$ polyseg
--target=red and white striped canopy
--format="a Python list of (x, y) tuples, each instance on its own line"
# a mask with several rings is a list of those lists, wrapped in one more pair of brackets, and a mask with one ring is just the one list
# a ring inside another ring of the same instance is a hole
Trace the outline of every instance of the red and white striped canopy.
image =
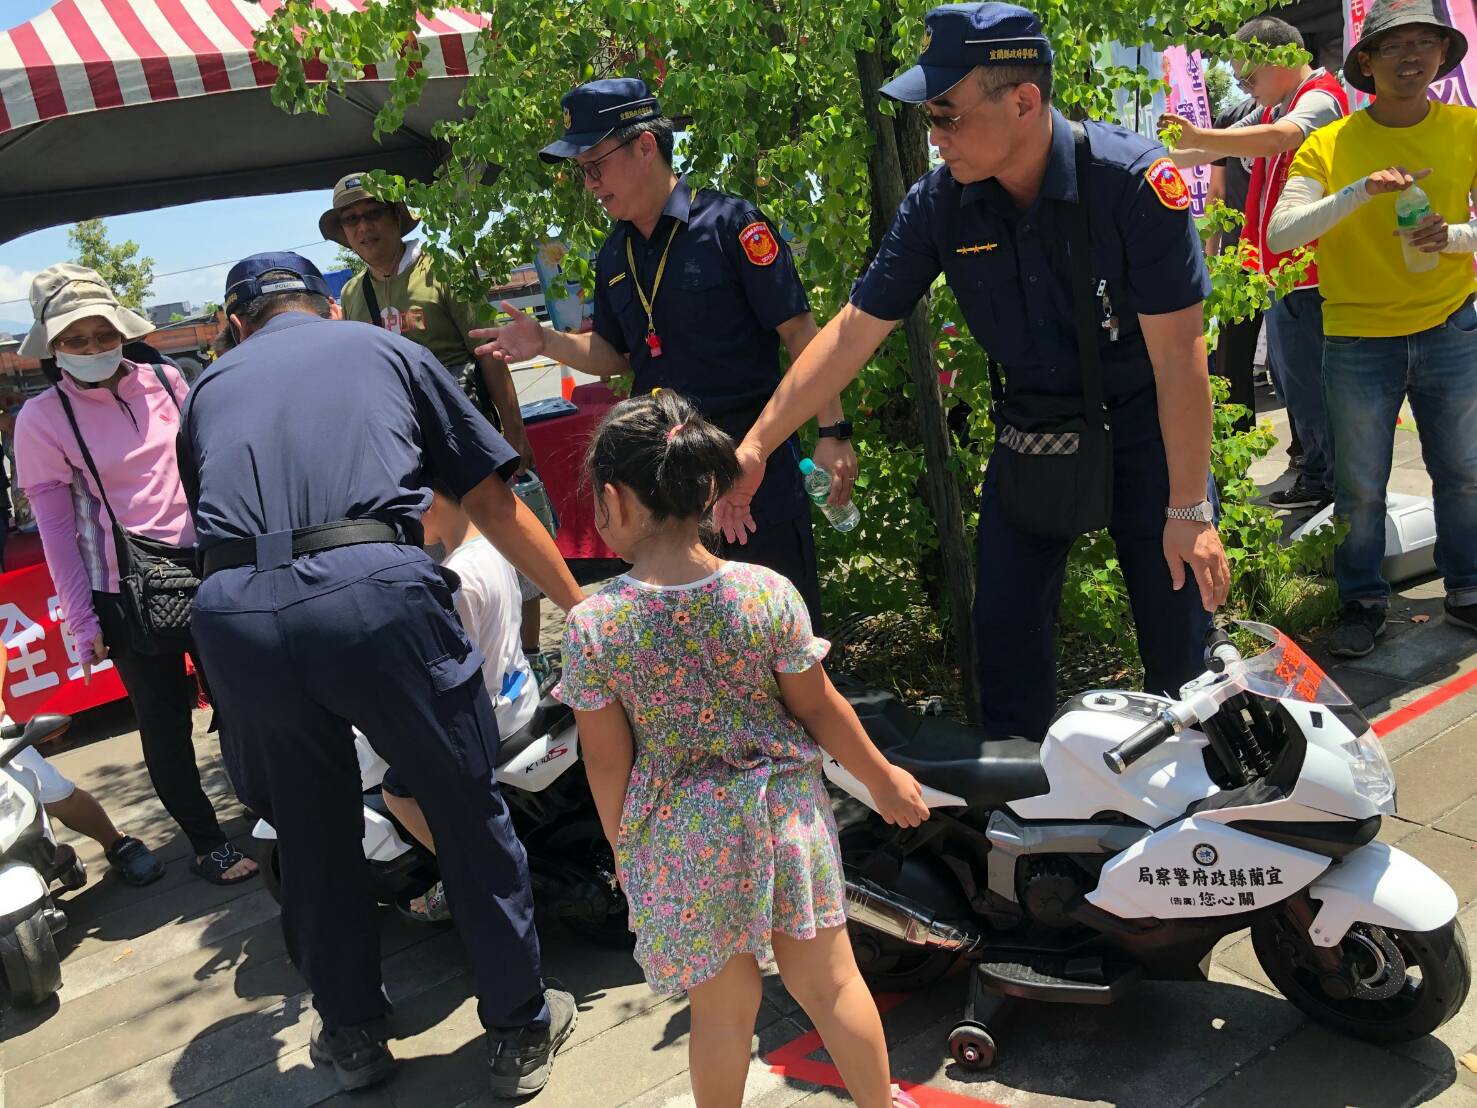
[[(254, 36), (284, 0), (58, 0), (53, 7), (22, 26), (0, 34), (0, 133), (73, 114), (270, 86), (277, 71), (254, 56)], [(451, 6), (421, 20), (418, 40), (426, 50), (424, 66), (432, 78), (469, 76), (476, 34), (489, 23), (486, 17)], [(317, 8), (347, 12), (371, 7), (374, 0), (315, 0)], [(367, 73), (368, 80), (393, 78), (393, 63)], [(321, 62), (308, 67), (309, 79), (324, 78)]]

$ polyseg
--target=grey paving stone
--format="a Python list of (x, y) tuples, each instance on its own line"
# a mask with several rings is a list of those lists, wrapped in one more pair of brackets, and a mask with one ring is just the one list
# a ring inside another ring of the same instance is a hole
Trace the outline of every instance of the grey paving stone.
[(1434, 620), (1430, 623), (1412, 627), (1408, 633), (1394, 635), (1395, 627), (1376, 646), (1374, 652), (1363, 658), (1345, 663), (1346, 668), (1408, 681), (1425, 680), (1437, 667), (1450, 666), (1454, 673), (1455, 665), (1472, 653), (1473, 639), (1470, 633)]
[(1315, 1025), (1306, 1026), (1252, 1066), (1246, 1067), (1195, 1104), (1197, 1108), (1245, 1108), (1249, 1105), (1297, 1105), (1301, 1108), (1344, 1106), (1379, 1108), (1415, 1103), (1441, 1081), (1429, 1069), (1367, 1043), (1343, 1037)]
[(1435, 826), (1441, 831), (1477, 842), (1477, 796), (1466, 801), (1437, 821)]
[(1402, 819), (1428, 825), (1455, 809), (1471, 796), (1477, 779), (1477, 720), (1454, 728), (1398, 759), (1395, 765), (1398, 794), (1398, 809)]

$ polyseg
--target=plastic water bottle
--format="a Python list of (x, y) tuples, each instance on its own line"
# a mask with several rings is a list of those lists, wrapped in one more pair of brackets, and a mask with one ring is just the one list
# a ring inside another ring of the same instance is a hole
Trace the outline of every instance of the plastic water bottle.
[[(1432, 213), (1428, 197), (1417, 185), (1412, 184), (1397, 196), (1396, 205), (1397, 225), (1401, 231), (1408, 231), (1415, 228)], [(1410, 272), (1427, 272), (1437, 267), (1439, 259), (1439, 254), (1419, 250), (1412, 246), (1408, 238), (1402, 235), (1401, 239), (1405, 265)]]
[(856, 527), (860, 519), (859, 509), (850, 501), (840, 505), (832, 505), (827, 502), (832, 486), (831, 476), (825, 469), (816, 465), (812, 459), (805, 458), (799, 464), (805, 490), (810, 499), (819, 507), (834, 529), (843, 532), (848, 532)]

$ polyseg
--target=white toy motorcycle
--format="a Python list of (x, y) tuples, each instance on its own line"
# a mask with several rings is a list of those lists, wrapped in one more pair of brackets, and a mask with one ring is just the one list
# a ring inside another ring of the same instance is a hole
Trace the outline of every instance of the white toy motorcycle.
[[(968, 726), (913, 715), (885, 693), (851, 695), (869, 733), (888, 759), (916, 775), (933, 815), (917, 829), (896, 830), (871, 813), (841, 831), (853, 941), (865, 974), (884, 988), (916, 987), (940, 977), (962, 956), (973, 963), (966, 1015), (949, 1037), (950, 1053), (967, 1069), (990, 1066), (997, 1050), (991, 1029), (1013, 999), (1108, 1004), (1142, 979), (1203, 980), (1212, 949), (1222, 937), (1249, 927), (1261, 967), (1289, 1001), (1315, 1019), (1349, 1035), (1389, 1043), (1432, 1033), (1460, 1009), (1470, 987), (1470, 968), (1451, 887), (1417, 859), (1375, 840), (1382, 816), (1395, 813), (1395, 778), (1385, 753), (1362, 713), (1294, 642), (1266, 625), (1242, 624), (1274, 645), (1246, 660), (1220, 631), (1208, 649), (1211, 670), (1183, 687), (1181, 700), (1114, 691), (1088, 691), (1062, 706), (1043, 740), (992, 740)], [(870, 807), (869, 793), (832, 758), (824, 767), (832, 783)]]
[[(516, 831), (525, 848), (535, 897), (550, 908), (571, 931), (602, 945), (627, 948), (634, 940), (628, 925), (627, 906), (584, 774), (572, 709), (546, 695), (528, 724), (500, 742), (496, 777)], [(437, 878), (436, 858), (399, 824), (384, 802), (381, 787), (388, 765), (356, 731), (356, 744), (363, 790), (364, 848), (376, 897), (383, 903), (404, 903), (425, 891)], [(255, 825), (256, 855), (268, 891), (280, 900), (280, 882), (275, 829), (264, 819)]]
[(42, 1004), (61, 988), (61, 968), (53, 935), (67, 925), (66, 917), (53, 901), (49, 890), (54, 881), (67, 890), (81, 889), (86, 883), (86, 869), (71, 846), (57, 843), (39, 796), (38, 785), (32, 772), (10, 765), (19, 752), (61, 735), (70, 725), (70, 716), (42, 714), (23, 726), (7, 722), (0, 726), (0, 1008), (11, 1005), (30, 1007)]

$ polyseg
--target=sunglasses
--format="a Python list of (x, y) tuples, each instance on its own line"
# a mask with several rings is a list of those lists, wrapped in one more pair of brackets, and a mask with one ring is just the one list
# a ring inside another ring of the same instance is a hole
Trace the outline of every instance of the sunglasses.
[(357, 227), (361, 222), (368, 223), (377, 222), (383, 219), (393, 210), (389, 205), (340, 215), (339, 220), (341, 227), (348, 228)]

